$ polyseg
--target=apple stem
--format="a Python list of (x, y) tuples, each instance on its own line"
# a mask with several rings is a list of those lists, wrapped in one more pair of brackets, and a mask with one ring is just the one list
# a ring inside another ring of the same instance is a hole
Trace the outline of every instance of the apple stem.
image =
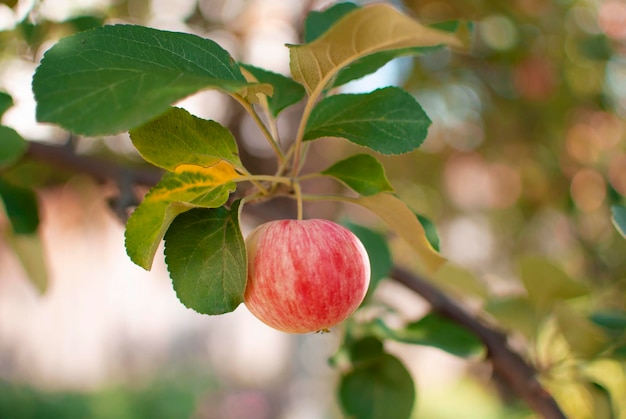
[(295, 193), (297, 204), (297, 219), (302, 221), (303, 217), (303, 203), (301, 186), (299, 180), (296, 179), (293, 183), (292, 186)]

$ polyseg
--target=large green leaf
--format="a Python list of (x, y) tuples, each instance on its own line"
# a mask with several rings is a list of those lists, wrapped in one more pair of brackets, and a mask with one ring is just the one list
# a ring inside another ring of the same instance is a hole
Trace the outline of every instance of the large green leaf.
[(329, 29), (341, 18), (350, 12), (359, 7), (355, 4), (350, 2), (341, 2), (333, 5), (322, 11), (313, 11), (309, 12), (305, 20), (304, 27), (304, 41), (308, 43), (312, 42), (318, 38)]
[(12, 227), (12, 231), (16, 234), (31, 234), (36, 232), (39, 222), (38, 202), (35, 193), (30, 189), (15, 185), (0, 179), (0, 199), (3, 203), (8, 217)]
[(112, 25), (77, 33), (63, 39), (46, 52), (33, 78), (33, 89), (37, 103), (37, 117), (39, 121), (56, 123), (73, 132), (89, 135), (113, 134), (134, 128), (165, 112), (172, 103), (201, 89), (212, 87), (254, 101), (258, 92), (270, 93), (272, 88), (247, 84), (238, 66), (227, 52), (213, 41), (189, 34), (164, 31), (134, 25)]
[(383, 167), (377, 159), (372, 156), (365, 154), (358, 154), (347, 158), (336, 163), (321, 172), (323, 174), (332, 176), (341, 181), (358, 193), (365, 196), (373, 195), (382, 192), (389, 192), (393, 190), (386, 177)]
[(414, 212), (402, 201), (393, 195), (385, 192), (370, 196), (351, 199), (349, 201), (362, 206), (373, 212), (383, 220), (393, 232), (404, 238), (417, 254), (417, 261), (420, 262), (420, 267), (424, 268), (428, 273), (434, 272), (443, 265), (447, 260), (433, 249), (426, 237), (425, 231)]
[(223, 160), (238, 168), (242, 167), (236, 142), (230, 131), (215, 121), (205, 120), (194, 116), (182, 108), (171, 108), (165, 114), (137, 128), (131, 130), (130, 134), (133, 144), (144, 158), (151, 163), (167, 170), (173, 171), (182, 164), (188, 164), (209, 167)]
[(626, 207), (619, 205), (615, 205), (611, 207), (612, 215), (612, 219), (613, 223), (622, 236), (626, 239)]
[(204, 168), (197, 166), (186, 166), (176, 173), (166, 173), (161, 181), (148, 192), (143, 201), (131, 215), (126, 225), (125, 238), (125, 244), (127, 252), (132, 261), (145, 269), (150, 270), (157, 248), (160, 242), (171, 223), (177, 215), (196, 207), (215, 208), (224, 204), (228, 199), (229, 195), (235, 188), (235, 184), (231, 181), (238, 176), (231, 165), (224, 161), (209, 168)]
[(448, 45), (459, 48), (464, 47), (464, 42), (456, 35), (422, 25), (387, 4), (374, 4), (350, 11), (335, 23), (319, 37), (307, 44), (290, 46), (290, 66), (293, 79), (303, 84), (309, 95), (316, 96), (331, 83), (338, 71), (355, 61), (365, 56), (382, 51), (416, 47), (424, 47), (440, 45)]
[(339, 396), (342, 407), (347, 417), (352, 417), (362, 419), (405, 419), (410, 417), (415, 402), (416, 390), (411, 375), (403, 364), (395, 357), (382, 351), (382, 343), (371, 338), (365, 338), (352, 344), (350, 350), (354, 368), (342, 375), (339, 387)]
[(382, 234), (363, 226), (352, 223), (346, 223), (346, 225), (360, 240), (363, 244), (369, 256), (371, 272), (370, 279), (366, 299), (374, 292), (380, 280), (387, 277), (393, 265), (393, 261), (390, 249), (387, 243), (387, 239)]
[(400, 329), (390, 329), (380, 318), (376, 322), (377, 328), (383, 337), (406, 343), (430, 346), (435, 347), (460, 357), (467, 357), (477, 355), (484, 352), (484, 346), (480, 340), (471, 332), (459, 325), (444, 317), (434, 313), (429, 313), (417, 322), (411, 323)]
[(522, 282), (528, 293), (530, 299), (539, 309), (549, 309), (556, 303), (560, 301), (585, 295), (589, 292), (589, 287), (585, 284), (571, 278), (558, 266), (552, 262), (544, 258), (533, 256), (526, 256), (519, 259), (519, 266)]
[(232, 311), (242, 302), (247, 278), (246, 253), (244, 241), (239, 226), (238, 202), (229, 210), (224, 207), (212, 209), (196, 208), (178, 216), (172, 223), (165, 237), (165, 248), (166, 262), (178, 297), (185, 306), (203, 314), (220, 314)]
[(246, 64), (242, 64), (242, 67), (253, 75), (259, 82), (273, 86), (273, 95), (267, 99), (269, 108), (273, 116), (276, 117), (283, 110), (289, 106), (299, 102), (305, 95), (305, 91), (302, 85), (289, 78), (277, 73), (272, 72)]
[(397, 154), (409, 152), (418, 148), (426, 137), (428, 128), (431, 121), (412, 95), (398, 87), (388, 87), (364, 94), (343, 94), (330, 96), (318, 103), (313, 110), (307, 123), (303, 140), (313, 140), (324, 136), (345, 138), (355, 143), (369, 148), (383, 154)]
[(13, 100), (11, 96), (7, 93), (3, 91), (0, 91), (0, 118), (12, 105), (13, 107)]
[(13, 129), (5, 126), (0, 126), (0, 169), (8, 167), (17, 162), (25, 153), (28, 147), (28, 143)]

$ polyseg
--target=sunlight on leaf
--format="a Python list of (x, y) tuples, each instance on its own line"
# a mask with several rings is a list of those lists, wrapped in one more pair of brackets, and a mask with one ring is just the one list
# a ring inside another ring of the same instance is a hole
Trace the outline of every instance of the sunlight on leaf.
[(220, 207), (227, 201), (230, 193), (235, 190), (235, 184), (231, 181), (239, 176), (229, 163), (223, 161), (216, 165), (208, 168), (189, 165), (181, 166), (176, 173), (167, 173), (159, 183), (148, 192), (143, 201), (131, 215), (126, 226), (125, 239), (125, 244), (127, 252), (132, 261), (145, 269), (150, 270), (157, 248), (160, 242), (172, 221), (178, 215), (195, 207), (212, 208)]
[(447, 261), (443, 257), (432, 248), (426, 237), (425, 231), (414, 212), (402, 201), (390, 193), (381, 193), (376, 195), (352, 199), (349, 201), (369, 209), (381, 218), (388, 226), (393, 231), (408, 242), (416, 253), (421, 265), (429, 273), (433, 273)]
[(165, 237), (165, 249), (166, 261), (177, 296), (184, 305), (200, 313), (214, 315), (233, 311), (243, 300), (247, 274), (246, 251), (243, 237), (239, 227), (239, 201), (234, 204), (230, 210), (224, 207), (211, 209), (197, 208), (178, 216), (173, 222)]
[(241, 168), (242, 164), (239, 158), (237, 145), (235, 139), (228, 129), (214, 121), (199, 118), (180, 108), (171, 108), (165, 114), (137, 128), (130, 131), (131, 140), (144, 159), (153, 164), (166, 170), (173, 171), (181, 164), (189, 164), (207, 167), (212, 166), (222, 160), (226, 161), (235, 167)]
[(320, 37), (324, 33), (339, 19), (360, 6), (350, 2), (341, 2), (333, 5), (322, 11), (312, 11), (308, 13), (304, 23), (304, 42), (309, 43)]
[(340, 69), (360, 58), (376, 52), (404, 48), (434, 46), (443, 44), (462, 49), (464, 43), (455, 35), (425, 26), (385, 4), (375, 4), (354, 10), (342, 17), (327, 31), (313, 42), (301, 45), (290, 45), (290, 66), (293, 79), (304, 85), (309, 95), (314, 92), (318, 93), (325, 88)]

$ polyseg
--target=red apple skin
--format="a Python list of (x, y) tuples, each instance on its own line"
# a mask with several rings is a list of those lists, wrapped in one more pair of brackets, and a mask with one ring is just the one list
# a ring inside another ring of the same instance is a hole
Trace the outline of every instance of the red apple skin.
[(358, 238), (346, 228), (327, 220), (319, 219), (304, 220), (285, 220), (273, 221), (260, 225), (246, 239), (248, 262), (248, 276), (244, 299), (245, 305), (257, 318), (271, 327), (287, 333), (306, 333), (326, 330), (344, 320), (358, 308), (367, 291), (370, 277), (370, 263), (366, 250)]

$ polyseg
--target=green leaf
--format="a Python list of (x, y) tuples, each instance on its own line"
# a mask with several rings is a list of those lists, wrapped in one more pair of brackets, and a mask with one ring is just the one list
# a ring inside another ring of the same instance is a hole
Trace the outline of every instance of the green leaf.
[(178, 216), (172, 223), (165, 237), (165, 254), (168, 267), (177, 296), (185, 306), (203, 314), (220, 314), (232, 311), (242, 302), (247, 278), (246, 253), (244, 241), (239, 227), (238, 214), (239, 201), (229, 210), (224, 207), (212, 209), (194, 209)]
[(17, 162), (24, 155), (28, 148), (28, 144), (14, 129), (0, 125), (0, 169), (6, 168)]
[(235, 184), (231, 181), (238, 176), (231, 165), (223, 161), (209, 168), (202, 168), (198, 166), (184, 166), (176, 173), (166, 173), (160, 182), (151, 189), (140, 204), (131, 215), (126, 225), (125, 242), (127, 253), (133, 262), (147, 270), (150, 269), (157, 249), (160, 242), (171, 223), (177, 215), (196, 207), (215, 208), (224, 204), (228, 199), (230, 193), (235, 190)]
[(251, 65), (241, 64), (243, 68), (252, 74), (259, 82), (273, 86), (273, 95), (267, 98), (269, 108), (274, 118), (284, 109), (300, 101), (305, 96), (305, 91), (301, 84), (297, 83), (292, 79), (279, 74), (255, 67)]
[(304, 86), (310, 96), (317, 97), (321, 91), (331, 84), (338, 71), (362, 57), (381, 51), (415, 47), (424, 47), (440, 45), (448, 45), (458, 48), (464, 48), (464, 42), (457, 35), (424, 26), (390, 6), (385, 4), (373, 4), (350, 11), (337, 21), (319, 37), (312, 42), (301, 45), (290, 45), (290, 67), (293, 78)]
[(385, 192), (376, 195), (351, 199), (349, 201), (362, 206), (373, 212), (381, 218), (388, 226), (391, 230), (406, 240), (416, 253), (421, 266), (429, 273), (433, 273), (445, 263), (447, 260), (434, 250), (428, 241), (423, 227), (412, 210), (402, 201), (393, 195)]
[[(411, 375), (403, 364), (395, 357), (386, 353), (377, 354), (369, 350), (365, 361), (354, 365), (353, 369), (342, 375), (339, 387), (339, 398), (343, 409), (347, 417), (352, 417), (362, 419), (405, 419), (410, 417), (415, 402), (416, 390)], [(375, 349), (372, 345), (368, 345), (368, 349)]]
[(357, 340), (347, 343), (347, 349), (349, 354), (350, 360), (353, 365), (368, 361), (375, 360), (384, 354), (384, 346), (382, 341), (375, 337), (371, 336), (367, 336)]
[(431, 220), (424, 216), (420, 214), (416, 214), (419, 221), (422, 225), (425, 231), (427, 239), (431, 245), (436, 251), (440, 251), (440, 241), (435, 224)]
[(398, 87), (388, 87), (364, 94), (343, 94), (330, 96), (318, 103), (313, 110), (307, 123), (304, 137), (304, 141), (313, 140), (324, 136), (345, 138), (350, 141), (384, 154), (399, 154), (409, 152), (418, 148), (426, 137), (428, 128), (431, 121), (412, 95)]
[(434, 313), (429, 313), (417, 322), (410, 323), (401, 329), (390, 329), (382, 320), (378, 319), (376, 325), (384, 337), (406, 343), (430, 346), (435, 347), (452, 354), (461, 357), (468, 357), (478, 355), (483, 353), (485, 348), (481, 341), (471, 332), (459, 325), (444, 317)]
[(320, 173), (325, 175), (332, 176), (341, 181), (358, 193), (365, 196), (374, 195), (381, 192), (389, 192), (393, 190), (386, 177), (383, 167), (375, 157), (365, 154), (357, 154), (340, 161)]
[(13, 230), (14, 234), (31, 234), (36, 232), (39, 222), (38, 202), (35, 193), (30, 189), (19, 186), (17, 186), (0, 179), (0, 199), (3, 201), (5, 209)]
[(318, 38), (337, 22), (337, 21), (348, 13), (358, 8), (356, 4), (349, 2), (335, 4), (328, 8), (322, 11), (313, 11), (309, 12), (305, 20), (304, 27), (304, 41), (308, 43), (312, 42)]
[(226, 51), (213, 41), (189, 34), (164, 31), (134, 25), (114, 25), (97, 28), (72, 35), (61, 40), (46, 52), (33, 78), (33, 89), (37, 103), (37, 117), (39, 121), (56, 123), (73, 132), (88, 135), (114, 134), (134, 128), (167, 111), (170, 104), (199, 90), (211, 87), (220, 89), (232, 95), (239, 95), (252, 102), (256, 99), (256, 93), (269, 93), (267, 86), (252, 85), (247, 83), (238, 66)]
[(7, 93), (2, 91), (0, 91), (0, 117), (11, 107), (13, 106), (13, 100), (11, 96)]
[(15, 254), (20, 262), (30, 281), (42, 295), (47, 289), (48, 285), (48, 274), (45, 253), (41, 238), (38, 233), (18, 234), (14, 234), (6, 231), (4, 235), (5, 241)]
[(144, 159), (157, 166), (173, 172), (181, 164), (186, 164), (210, 167), (223, 159), (238, 169), (242, 167), (236, 142), (229, 130), (216, 122), (199, 118), (192, 115), (184, 109), (174, 107), (159, 117), (141, 126), (130, 131), (131, 140)]
[(626, 237), (626, 207), (619, 205), (615, 205), (611, 207), (612, 215), (612, 222), (616, 228), (625, 239)]
[(590, 320), (597, 325), (609, 330), (613, 331), (626, 332), (626, 311), (621, 311), (613, 310), (611, 311), (600, 311), (592, 313), (589, 317)]
[(491, 299), (485, 304), (485, 311), (495, 318), (499, 323), (501, 328), (511, 331), (516, 331), (522, 333), (527, 339), (531, 341), (535, 339), (538, 331), (543, 319), (543, 317), (527, 297), (503, 297)]
[(571, 279), (559, 266), (548, 260), (540, 257), (530, 256), (525, 256), (518, 261), (522, 282), (528, 293), (530, 299), (539, 309), (549, 309), (556, 303), (565, 300), (586, 295), (589, 291), (589, 287), (584, 283)]
[(381, 279), (386, 278), (391, 270), (393, 263), (392, 256), (388, 246), (386, 238), (382, 234), (363, 226), (352, 223), (345, 223), (346, 227), (354, 233), (360, 240), (363, 244), (369, 256), (371, 270), (370, 281), (365, 301), (372, 295)]

